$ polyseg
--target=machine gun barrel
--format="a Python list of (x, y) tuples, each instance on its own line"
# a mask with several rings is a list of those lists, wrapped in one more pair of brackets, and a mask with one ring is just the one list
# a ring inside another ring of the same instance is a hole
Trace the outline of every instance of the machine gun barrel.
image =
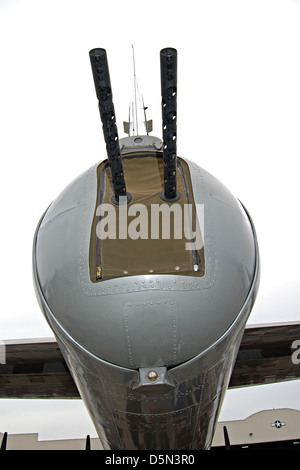
[(165, 48), (160, 51), (161, 81), (162, 110), (163, 148), (164, 170), (164, 192), (162, 196), (164, 200), (172, 202), (178, 200), (180, 195), (177, 191), (176, 173), (177, 173), (177, 123), (177, 50), (173, 48)]
[(120, 149), (119, 140), (114, 107), (112, 96), (112, 92), (107, 57), (106, 50), (101, 48), (91, 49), (89, 53), (96, 93), (98, 99), (100, 115), (103, 126), (103, 131), (106, 147), (108, 159), (111, 167), (112, 181), (114, 189), (114, 193), (113, 202), (118, 205), (120, 196), (127, 196), (122, 160)]

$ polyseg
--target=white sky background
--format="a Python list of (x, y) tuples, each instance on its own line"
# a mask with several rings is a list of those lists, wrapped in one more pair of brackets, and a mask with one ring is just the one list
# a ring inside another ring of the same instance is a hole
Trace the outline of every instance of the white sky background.
[[(299, 218), (300, 152), (300, 0), (237, 0), (141, 1), (63, 0), (0, 0), (0, 71), (1, 241), (1, 282), (0, 339), (45, 337), (52, 335), (39, 309), (34, 293), (31, 270), (31, 254), (34, 231), (40, 217), (51, 202), (75, 177), (106, 156), (88, 52), (96, 46), (107, 49), (119, 135), (123, 137), (122, 121), (127, 120), (132, 88), (132, 67), (131, 44), (135, 47), (137, 76), (148, 110), (148, 119), (154, 119), (154, 135), (161, 137), (160, 81), (159, 52), (164, 46), (176, 47), (178, 52), (178, 154), (194, 161), (220, 179), (247, 207), (255, 223), (261, 253), (261, 283), (257, 301), (249, 320), (251, 324), (300, 321)], [(79, 402), (52, 404), (49, 416), (47, 402), (22, 402), (0, 400), (0, 432), (45, 432), (57, 409), (56, 438), (61, 427), (62, 408), (72, 416), (71, 425), (73, 431), (76, 407), (81, 437), (90, 425)], [(248, 412), (279, 406), (288, 406), (300, 409), (299, 386), (297, 382), (269, 388), (257, 386), (249, 395), (249, 390), (228, 392), (221, 417), (231, 420), (248, 414), (245, 404), (252, 402)]]

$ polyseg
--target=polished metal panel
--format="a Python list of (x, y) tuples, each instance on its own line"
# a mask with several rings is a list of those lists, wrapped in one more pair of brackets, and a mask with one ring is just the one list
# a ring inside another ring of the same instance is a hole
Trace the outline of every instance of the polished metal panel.
[[(126, 303), (159, 302), (163, 299), (173, 301), (178, 313), (178, 350), (172, 364), (180, 363), (196, 356), (216, 341), (234, 321), (242, 307), (251, 286), (256, 261), (256, 248), (251, 224), (245, 211), (238, 201), (217, 180), (194, 164), (189, 163), (193, 185), (195, 203), (204, 204), (205, 277), (195, 278), (186, 276), (158, 275), (133, 276), (109, 280), (95, 285), (89, 278), (89, 247), (90, 233), (95, 206), (96, 190), (96, 165), (78, 178), (52, 203), (42, 220), (37, 234), (35, 247), (39, 282), (48, 304), (57, 320), (74, 339), (96, 356), (124, 367), (132, 367), (124, 332), (124, 321), (123, 310)], [(145, 358), (149, 357), (149, 367), (153, 359), (152, 343), (148, 345), (143, 339), (139, 345), (144, 348), (144, 358), (138, 367), (146, 366)], [(168, 342), (160, 343), (162, 357), (173, 355)], [(169, 320), (162, 312), (161, 328), (168, 328)], [(141, 339), (148, 332), (141, 332)]]
[[(55, 333), (64, 356), (105, 448), (112, 449), (201, 449), (210, 447), (215, 424), (243, 333), (245, 323), (249, 314), (256, 294), (258, 270), (256, 270), (252, 285), (244, 305), (235, 322), (221, 338), (208, 349), (189, 361), (165, 372), (164, 380), (152, 385), (148, 391), (142, 381), (138, 371), (124, 368), (110, 364), (91, 354), (72, 339), (67, 334), (56, 321), (46, 303), (44, 303), (44, 313)], [(164, 386), (167, 380), (168, 388)]]

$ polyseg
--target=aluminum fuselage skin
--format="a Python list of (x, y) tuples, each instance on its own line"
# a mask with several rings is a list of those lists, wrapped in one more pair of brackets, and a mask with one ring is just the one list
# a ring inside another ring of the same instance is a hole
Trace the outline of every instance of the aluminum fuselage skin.
[[(36, 230), (33, 251), (33, 267), (35, 287), (41, 308), (56, 337), (80, 393), (105, 449), (196, 450), (210, 448), (215, 426), (246, 323), (256, 296), (259, 280), (259, 252), (254, 226), (247, 212), (237, 199), (215, 178), (192, 162), (188, 162), (195, 203), (204, 205), (204, 238), (205, 272), (203, 277), (172, 275), (158, 275), (126, 276), (92, 284), (89, 274), (89, 244), (97, 191), (97, 164), (79, 177), (53, 202), (43, 216)], [(134, 140), (125, 142), (124, 159), (127, 151), (158, 150), (159, 141), (142, 135), (142, 141), (135, 147)], [(150, 370), (158, 371), (158, 379), (153, 383), (146, 379)]]

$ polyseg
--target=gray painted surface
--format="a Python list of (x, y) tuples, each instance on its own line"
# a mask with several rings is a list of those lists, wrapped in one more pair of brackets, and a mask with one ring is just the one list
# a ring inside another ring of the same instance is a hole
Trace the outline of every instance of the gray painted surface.
[[(209, 448), (218, 413), (240, 343), (245, 324), (255, 299), (259, 275), (259, 261), (257, 241), (252, 223), (239, 201), (214, 177), (189, 161), (195, 204), (204, 204), (204, 239), (205, 273), (203, 277), (160, 275), (133, 276), (92, 283), (89, 276), (89, 242), (96, 201), (96, 165), (80, 176), (63, 191), (45, 213), (37, 230), (34, 246), (34, 271), (37, 294), (44, 313), (57, 338), (67, 363), (90, 413), (105, 449), (190, 449)], [(147, 371), (158, 367), (160, 379), (154, 384), (145, 383)]]

